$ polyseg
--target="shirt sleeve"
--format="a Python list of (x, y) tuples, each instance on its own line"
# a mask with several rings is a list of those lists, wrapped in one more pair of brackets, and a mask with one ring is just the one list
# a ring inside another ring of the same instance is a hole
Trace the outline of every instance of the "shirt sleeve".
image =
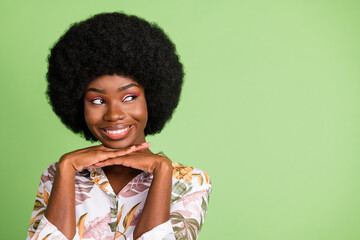
[[(34, 207), (31, 218), (28, 231), (26, 240), (44, 240), (42, 239), (51, 240), (68, 240), (62, 233), (62, 232), (58, 230), (56, 226), (46, 219), (44, 215), (46, 210), (51, 190), (54, 176), (55, 172), (55, 164), (51, 164), (45, 171), (42, 175), (36, 197)], [(77, 232), (73, 240), (79, 239)]]
[(167, 240), (184, 239), (193, 240), (197, 239), (201, 228), (202, 227), (207, 210), (211, 191), (211, 184), (208, 175), (203, 171), (194, 169), (189, 180), (189, 173), (186, 177), (185, 174), (174, 181), (172, 190), (170, 216), (170, 220), (162, 224), (143, 234), (139, 239), (142, 240), (147, 240), (158, 239)]
[(151, 230), (141, 235), (137, 240), (151, 240), (155, 239), (168, 240), (175, 240), (175, 238), (171, 222), (169, 219), (168, 221), (157, 226)]

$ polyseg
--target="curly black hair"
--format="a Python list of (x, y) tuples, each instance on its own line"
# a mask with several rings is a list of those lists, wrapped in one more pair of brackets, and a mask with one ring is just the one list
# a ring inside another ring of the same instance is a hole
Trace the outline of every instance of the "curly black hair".
[(154, 23), (150, 23), (138, 17), (121, 13), (102, 13), (93, 16), (86, 20), (73, 24), (55, 44), (51, 50), (48, 59), (48, 70), (47, 75), (48, 87), (46, 92), (48, 100), (53, 110), (65, 125), (75, 133), (82, 135), (86, 140), (95, 141), (97, 140), (90, 131), (85, 123), (83, 100), (85, 88), (91, 80), (104, 75), (116, 75), (130, 77), (137, 82), (144, 88), (148, 111), (148, 120), (145, 130), (145, 135), (159, 133), (170, 118), (178, 104), (184, 75), (183, 67), (176, 52), (175, 46), (161, 28)]

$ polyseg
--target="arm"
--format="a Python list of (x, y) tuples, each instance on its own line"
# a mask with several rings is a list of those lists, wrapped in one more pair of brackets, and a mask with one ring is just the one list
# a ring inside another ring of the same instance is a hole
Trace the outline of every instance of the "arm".
[(171, 161), (165, 157), (157, 156), (158, 160), (156, 166), (153, 171), (153, 180), (149, 190), (148, 194), (143, 210), (141, 217), (134, 231), (133, 235), (135, 239), (139, 238), (144, 233), (149, 231), (155, 227), (169, 220), (170, 216), (170, 203), (172, 183), (172, 168)]
[[(172, 163), (167, 157), (154, 154), (149, 150), (147, 149), (143, 151), (137, 151), (123, 157), (110, 159), (95, 164), (89, 167), (98, 167), (96, 168), (115, 165), (121, 165), (149, 172), (149, 173), (153, 174), (153, 178), (141, 216), (134, 230), (133, 235), (134, 239), (138, 238), (143, 234), (160, 225), (168, 221), (170, 217), (170, 203), (172, 184)], [(149, 147), (150, 143), (147, 143), (143, 146)]]
[[(171, 214), (170, 216), (172, 225), (176, 239), (197, 239), (198, 236), (204, 221), (208, 206), (211, 190), (210, 179), (206, 173), (198, 169), (194, 169), (180, 166), (181, 167), (173, 167), (181, 172), (186, 173), (185, 176), (181, 174), (176, 177), (180, 180), (174, 182), (172, 196)], [(191, 178), (187, 179), (190, 174)], [(174, 170), (175, 174), (176, 176), (176, 170)]]
[(66, 238), (59, 230), (44, 217), (48, 204), (51, 189), (52, 189), (56, 166), (52, 163), (44, 172), (41, 177), (40, 184), (37, 193), (31, 220), (30, 221), (28, 233), (27, 240), (34, 239), (61, 239), (65, 240)]
[[(79, 150), (63, 155), (56, 167), (56, 172), (51, 190), (50, 198), (48, 192), (45, 188), (41, 189), (44, 184), (41, 182), (33, 214), (30, 224), (28, 236), (35, 239), (73, 239), (76, 233), (75, 199), (75, 175), (77, 171), (80, 171), (86, 167), (110, 158), (114, 158), (126, 155), (136, 151), (145, 149), (148, 146), (133, 146), (127, 149), (116, 150), (107, 148), (101, 145), (91, 147)], [(34, 224), (36, 228), (36, 233), (34, 230)]]
[(195, 240), (198, 236), (201, 228), (203, 224), (206, 213), (211, 192), (211, 186), (209, 178), (207, 174), (200, 170), (182, 166), (174, 163), (173, 183), (172, 190), (170, 214), (170, 221), (160, 225), (159, 226), (144, 234), (140, 238), (141, 240), (162, 239), (190, 239)]
[[(142, 152), (135, 152), (129, 155), (115, 159), (110, 159), (94, 165), (94, 167), (102, 167), (110, 165), (122, 165), (147, 171), (153, 174), (153, 178), (143, 210), (141, 217), (133, 233), (134, 239), (148, 240), (157, 239), (193, 239), (197, 239), (201, 227), (204, 221), (211, 189), (210, 180), (206, 173), (200, 170), (196, 170), (178, 165), (173, 169), (170, 159), (144, 151)], [(172, 184), (173, 173), (177, 180)]]
[(45, 217), (61, 231), (68, 239), (72, 239), (75, 235), (76, 231), (75, 200), (75, 176), (76, 172), (69, 161), (60, 161), (57, 165), (56, 169), (56, 173), (53, 187), (51, 192), (48, 206), (46, 210)]

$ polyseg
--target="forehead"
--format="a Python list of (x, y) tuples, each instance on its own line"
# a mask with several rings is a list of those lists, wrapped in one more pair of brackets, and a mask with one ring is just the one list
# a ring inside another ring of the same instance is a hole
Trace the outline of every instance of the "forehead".
[(141, 86), (134, 80), (132, 78), (118, 75), (104, 75), (97, 78), (96, 78), (89, 83), (86, 89), (92, 88), (107, 89), (116, 89), (130, 84), (138, 87), (141, 88)]

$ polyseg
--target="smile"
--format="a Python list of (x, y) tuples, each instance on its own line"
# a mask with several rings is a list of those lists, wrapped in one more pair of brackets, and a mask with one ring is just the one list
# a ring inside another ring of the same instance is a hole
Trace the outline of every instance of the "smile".
[(105, 131), (110, 134), (119, 134), (126, 131), (128, 128), (124, 128), (126, 129), (116, 130), (117, 131), (105, 130)]
[(132, 125), (129, 126), (124, 128), (115, 129), (117, 128), (108, 129), (104, 128), (101, 130), (110, 138), (116, 140), (122, 138), (126, 136), (130, 130)]

